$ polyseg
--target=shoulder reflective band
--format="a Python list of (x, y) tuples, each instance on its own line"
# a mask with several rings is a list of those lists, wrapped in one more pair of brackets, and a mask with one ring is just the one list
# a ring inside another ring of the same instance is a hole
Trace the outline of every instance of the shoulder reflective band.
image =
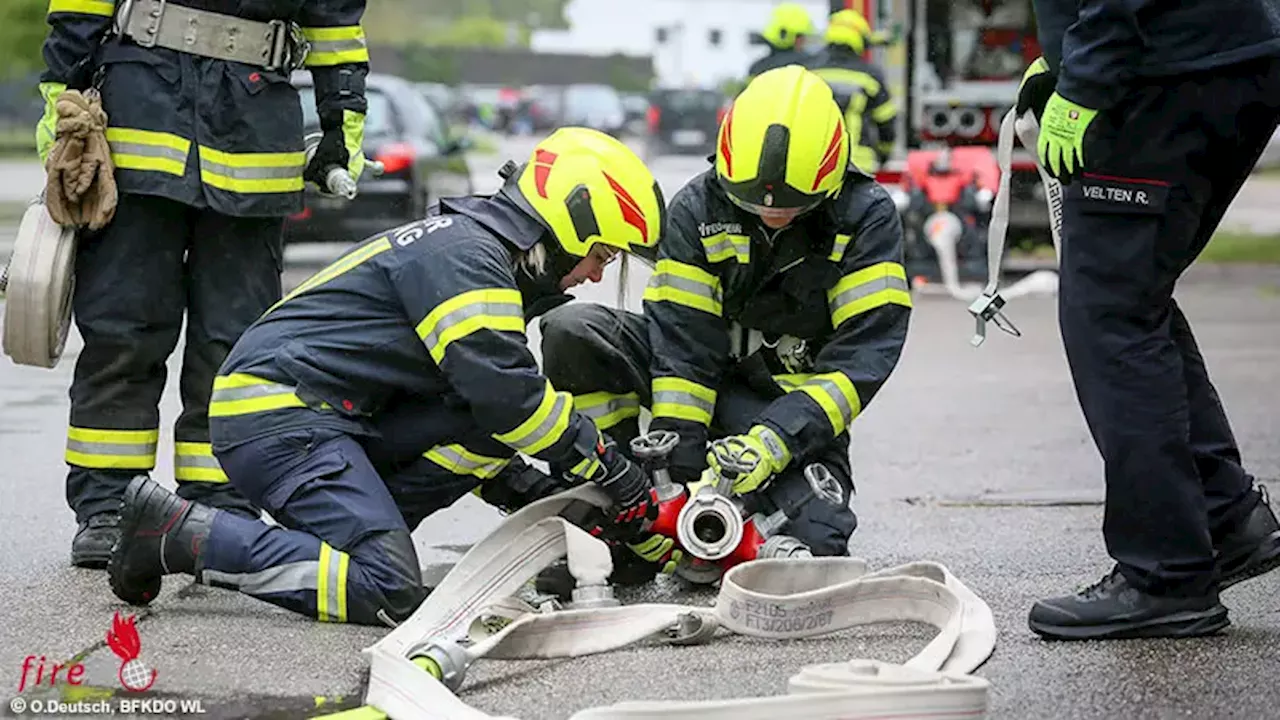
[(720, 279), (715, 275), (695, 266), (682, 263), (672, 259), (662, 259), (657, 262), (653, 273), (643, 295), (643, 300), (651, 302), (668, 302), (704, 312), (717, 317), (722, 317), (722, 303)]
[(481, 330), (518, 333), (523, 334), (525, 330), (522, 296), (518, 290), (511, 288), (484, 288), (461, 293), (436, 306), (417, 326), (417, 333), (438, 365), (444, 360), (447, 347), (452, 343)]

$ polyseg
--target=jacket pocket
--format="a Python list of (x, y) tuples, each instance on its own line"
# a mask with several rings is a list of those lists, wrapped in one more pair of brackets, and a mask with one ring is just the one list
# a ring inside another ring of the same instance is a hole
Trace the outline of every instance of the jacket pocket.
[(278, 352), (277, 361), (281, 369), (296, 382), (298, 395), (310, 405), (313, 398), (327, 405), (328, 409), (350, 418), (366, 418), (372, 416), (380, 406), (376, 400), (366, 395), (341, 391), (342, 381), (322, 368), (310, 350), (297, 342), (291, 342)]

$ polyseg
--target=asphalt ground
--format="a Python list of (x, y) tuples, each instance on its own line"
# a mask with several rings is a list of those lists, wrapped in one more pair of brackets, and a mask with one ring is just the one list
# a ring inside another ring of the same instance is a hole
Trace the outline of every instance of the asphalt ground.
[[(850, 551), (878, 568), (923, 559), (942, 562), (992, 606), (1000, 633), (995, 654), (977, 673), (991, 682), (991, 718), (1274, 718), (1280, 702), (1280, 572), (1237, 586), (1224, 595), (1233, 626), (1217, 637), (1198, 640), (1061, 644), (1041, 642), (1026, 629), (1026, 613), (1034, 600), (1094, 581), (1110, 566), (1101, 539), (1101, 466), (1073, 397), (1050, 297), (1021, 297), (1006, 309), (1024, 337), (993, 334), (979, 350), (968, 346), (972, 323), (962, 303), (930, 293), (918, 297), (907, 348), (895, 375), (854, 426), (852, 451), (860, 524)], [(53, 371), (0, 364), (0, 456), (9, 460), (0, 487), (0, 595), (7, 618), (0, 625), (0, 699), (17, 695), (25, 656), (84, 663), (83, 685), (23, 692), (23, 700), (92, 698), (118, 692), (118, 660), (103, 643), (114, 611), (137, 612), (114, 599), (101, 572), (70, 568), (67, 551), (75, 528), (64, 498), (62, 454), (71, 374), (80, 339), (73, 336), (61, 363)], [(142, 660), (156, 670), (155, 697), (202, 701), (205, 718), (304, 717), (360, 704), (367, 670), (360, 652), (384, 634), (381, 629), (323, 625), (227, 591), (193, 586), (187, 578), (172, 577), (155, 603), (138, 614)], [(571, 661), (480, 662), (461, 691), (466, 701), (488, 712), (531, 720), (566, 718), (576, 710), (626, 699), (715, 698), (781, 693), (789, 675), (806, 663), (854, 658), (905, 661), (929, 640), (927, 626), (879, 625), (818, 640), (772, 642), (733, 637), (692, 649), (652, 645)], [(1232, 417), (1244, 455), (1259, 477), (1280, 477), (1280, 362), (1280, 272), (1195, 267), (1178, 293)], [(415, 536), (427, 575), (437, 577), (499, 520), (496, 513), (469, 497), (418, 527)], [(654, 162), (664, 186), (698, 170), (696, 158)], [(613, 266), (605, 283), (581, 291), (580, 301), (616, 302), (618, 287)], [(627, 599), (699, 601), (661, 582)], [(161, 412), (169, 425), (178, 413), (175, 361)], [(171, 484), (171, 437), (164, 437), (154, 477)], [(285, 280), (292, 287), (314, 270), (295, 254)], [(629, 307), (638, 306), (643, 270), (629, 282)]]

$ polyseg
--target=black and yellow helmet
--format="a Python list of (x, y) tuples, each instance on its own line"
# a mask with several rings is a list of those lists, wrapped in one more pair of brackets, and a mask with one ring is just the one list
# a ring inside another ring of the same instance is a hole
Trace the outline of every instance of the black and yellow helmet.
[(863, 52), (872, 33), (869, 23), (861, 13), (851, 9), (845, 9), (831, 15), (824, 36), (824, 41), (829, 45), (841, 46), (846, 47), (858, 53)]
[(843, 115), (827, 83), (800, 65), (789, 65), (765, 72), (753, 79), (736, 99), (720, 125), (715, 163), (719, 183), (735, 204), (755, 212), (765, 209), (808, 209), (837, 194), (842, 186), (848, 164), (850, 149)]
[(661, 236), (665, 206), (660, 188), (652, 173), (638, 156), (622, 142), (600, 131), (581, 127), (562, 127), (537, 144), (515, 184), (515, 189), (543, 226), (553, 234), (563, 250), (576, 257), (585, 257), (596, 242), (624, 251), (641, 252), (656, 245)]

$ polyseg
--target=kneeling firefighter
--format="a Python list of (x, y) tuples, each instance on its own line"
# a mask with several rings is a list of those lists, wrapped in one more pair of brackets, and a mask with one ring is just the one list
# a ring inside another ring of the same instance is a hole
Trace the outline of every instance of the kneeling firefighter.
[[(593, 305), (566, 305), (542, 318), (544, 368), (554, 384), (575, 394), (575, 403), (624, 448), (637, 433), (641, 405), (652, 410), (651, 429), (676, 431), (682, 440), (669, 459), (674, 481), (698, 482), (705, 468), (719, 476), (720, 468), (707, 440), (732, 436), (767, 460), (734, 482), (735, 494), (749, 493), (767, 514), (800, 504), (809, 487), (802, 470), (814, 461), (824, 464), (843, 486), (839, 503), (806, 502), (792, 520), (788, 534), (808, 544), (814, 555), (845, 555), (857, 522), (849, 503), (854, 489), (848, 454), (848, 428), (895, 369), (906, 337), (911, 306), (903, 263), (903, 233), (894, 203), (880, 185), (848, 163), (850, 139), (830, 88), (813, 73), (795, 64), (761, 74), (737, 97), (720, 128), (714, 167), (695, 177), (674, 197), (654, 272), (643, 298), (644, 315)], [(652, 535), (630, 546), (653, 570), (674, 571), (672, 544)]]
[(425, 596), (411, 532), (421, 520), (478, 487), (483, 499), (494, 482), (519, 486), (503, 505), (516, 506), (556, 490), (557, 484), (513, 457), (518, 451), (547, 462), (570, 482), (597, 482), (617, 504), (600, 530), (618, 542), (632, 538), (657, 515), (652, 483), (635, 465), (604, 442), (596, 426), (542, 375), (526, 343), (525, 324), (548, 301), (568, 300), (563, 290), (588, 280), (600, 281), (604, 265), (624, 251), (656, 246), (663, 226), (664, 203), (656, 180), (638, 157), (615, 139), (585, 128), (561, 128), (536, 147), (527, 165), (503, 167), (504, 185), (494, 196), (447, 199), (427, 218), (372, 237), (295, 289), (244, 333), (214, 381), (210, 418), (214, 451), (233, 485), (283, 525), (278, 528), (185, 501), (143, 477), (128, 485), (122, 511), (122, 540), (110, 559), (109, 574), (113, 592), (128, 603), (145, 604), (155, 597), (163, 573), (183, 572), (208, 585), (233, 589), (323, 621), (394, 624), (408, 618)]

